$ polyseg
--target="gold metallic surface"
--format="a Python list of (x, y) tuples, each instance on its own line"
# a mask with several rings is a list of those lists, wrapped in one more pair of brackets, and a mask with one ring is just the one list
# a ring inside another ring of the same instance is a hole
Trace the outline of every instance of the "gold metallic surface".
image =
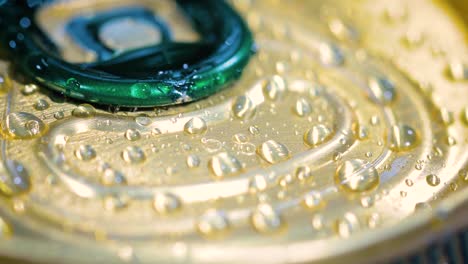
[[(8, 261), (24, 260), (28, 263), (301, 263), (369, 263), (400, 257), (422, 248), (430, 241), (466, 226), (468, 199), (468, 77), (467, 6), (466, 1), (394, 0), (329, 0), (325, 1), (233, 0), (233, 4), (246, 19), (255, 35), (258, 51), (238, 82), (223, 92), (201, 101), (177, 107), (114, 112), (69, 102), (27, 82), (5, 61), (0, 61), (1, 158), (0, 181), (0, 254)], [(115, 1), (67, 1), (43, 11), (39, 21), (64, 49), (64, 56), (73, 62), (91, 59), (61, 35), (61, 21), (77, 10), (75, 5), (87, 5), (83, 10), (113, 6)], [(169, 2), (153, 7), (164, 17), (172, 17)], [(170, 26), (188, 33), (188, 25), (175, 23)], [(119, 3), (139, 2), (149, 5), (158, 1), (119, 1)], [(196, 39), (194, 32), (180, 35)]]

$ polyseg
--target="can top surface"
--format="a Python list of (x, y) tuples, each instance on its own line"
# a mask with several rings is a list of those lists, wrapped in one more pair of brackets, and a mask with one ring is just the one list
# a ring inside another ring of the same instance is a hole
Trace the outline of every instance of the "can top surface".
[[(2, 122), (0, 192), (1, 230), (5, 239), (0, 240), (0, 254), (15, 259), (38, 261), (153, 263), (157, 261), (174, 263), (277, 262), (339, 262), (345, 257), (351, 262), (372, 261), (408, 253), (442, 232), (448, 232), (460, 225), (460, 213), (468, 198), (464, 192), (468, 178), (468, 63), (467, 26), (456, 11), (468, 7), (461, 1), (370, 1), (314, 1), (234, 0), (228, 2), (242, 16), (253, 35), (256, 49), (239, 78), (222, 91), (199, 101), (176, 106), (137, 110), (99, 107), (69, 99), (29, 80), (5, 58), (0, 61), (0, 107)], [(59, 1), (40, 7), (35, 21), (57, 46), (64, 61), (77, 63), (93, 62), (99, 54), (86, 50), (66, 34), (66, 24), (77, 16), (89, 17), (107, 10), (137, 7), (152, 11), (171, 29), (173, 38), (181, 42), (197, 42), (202, 37), (192, 27), (173, 1)], [(99, 40), (116, 50), (131, 49), (163, 41), (164, 32), (142, 21), (124, 17), (104, 22), (97, 32)]]

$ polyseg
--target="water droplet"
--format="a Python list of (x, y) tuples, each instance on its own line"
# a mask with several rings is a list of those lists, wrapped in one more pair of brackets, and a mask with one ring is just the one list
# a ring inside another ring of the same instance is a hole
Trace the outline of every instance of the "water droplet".
[(337, 18), (333, 18), (328, 22), (328, 26), (333, 35), (339, 40), (343, 41), (345, 40), (349, 41), (351, 40), (355, 40), (357, 37), (357, 32), (352, 28), (341, 20)]
[(365, 125), (359, 124), (357, 127), (356, 132), (357, 138), (360, 140), (364, 140), (368, 138), (369, 138), (369, 133), (368, 129)]
[(324, 65), (329, 66), (339, 66), (343, 64), (344, 62), (344, 56), (341, 50), (335, 45), (328, 43), (323, 43), (321, 44), (320, 44), (318, 49), (320, 60)]
[(233, 114), (236, 118), (242, 119), (246, 119), (250, 118), (255, 114), (256, 110), (256, 108), (250, 98), (244, 95), (242, 95), (237, 97), (232, 106), (232, 110)]
[(455, 138), (451, 136), (448, 136), (446, 140), (447, 145), (449, 146), (453, 146), (457, 144), (457, 142)]
[(151, 130), (151, 134), (154, 136), (156, 136), (162, 134), (162, 131), (158, 128), (154, 128)]
[(249, 180), (249, 183), (248, 188), (251, 193), (255, 193), (266, 190), (266, 189), (268, 186), (268, 181), (265, 175), (259, 175), (261, 174), (257, 175), (256, 175)]
[(271, 205), (267, 204), (260, 204), (252, 213), (251, 217), (251, 221), (253, 226), (258, 232), (265, 233), (270, 233), (278, 230), (282, 228), (285, 224), (280, 215)]
[(153, 207), (155, 211), (161, 214), (165, 214), (172, 213), (177, 211), (181, 208), (182, 204), (180, 200), (176, 195), (169, 193), (160, 193), (156, 194), (153, 200)]
[(75, 152), (75, 156), (79, 159), (83, 161), (88, 161), (94, 159), (96, 156), (96, 152), (92, 146), (88, 145), (81, 145)]
[(418, 141), (418, 136), (415, 130), (411, 127), (407, 125), (401, 124), (397, 125), (392, 126), (390, 133), (390, 148), (395, 151), (403, 151), (408, 150), (416, 146), (416, 145)]
[(39, 137), (43, 135), (47, 130), (47, 125), (40, 119), (34, 115), (29, 113), (23, 112), (17, 112), (8, 114), (3, 124), (3, 129), (7, 134), (13, 138), (29, 139)]
[(65, 116), (64, 112), (62, 111), (58, 111), (54, 113), (54, 118), (58, 120), (60, 120), (64, 118)]
[(258, 127), (256, 126), (250, 126), (248, 130), (249, 130), (249, 131), (252, 135), (256, 135), (260, 133), (260, 131)]
[(370, 88), (371, 94), (371, 99), (372, 99), (377, 103), (383, 104), (386, 105), (394, 101), (396, 97), (396, 90), (392, 82), (386, 78), (384, 77), (374, 76), (368, 79), (368, 87)]
[(288, 148), (284, 145), (274, 140), (268, 140), (260, 145), (257, 150), (258, 155), (263, 159), (269, 163), (272, 164), (280, 162), (289, 159), (291, 154)]
[(44, 99), (38, 99), (35, 103), (33, 107), (35, 107), (33, 108), (39, 111), (46, 110), (48, 107), (49, 109), (49, 103)]
[(242, 170), (242, 165), (238, 159), (234, 156), (228, 153), (224, 152), (222, 153), (217, 154), (210, 159), (208, 165), (213, 174), (218, 177), (222, 177), (236, 173)]
[(73, 108), (72, 114), (74, 117), (83, 118), (87, 118), (95, 116), (96, 112), (95, 108), (92, 105), (88, 104), (82, 104), (80, 105), (74, 109)]
[(30, 95), (38, 91), (38, 89), (39, 89), (37, 85), (33, 84), (27, 84), (22, 87), (21, 92), (22, 94), (28, 96), (26, 95)]
[(140, 147), (136, 146), (128, 146), (122, 153), (122, 157), (126, 162), (131, 163), (140, 163), (145, 161), (146, 159), (146, 155), (145, 153)]
[(287, 88), (286, 82), (281, 76), (275, 75), (269, 79), (269, 80), (264, 83), (263, 88), (263, 92), (266, 97), (271, 100), (277, 100), (277, 99), (282, 97), (282, 96), (285, 92)]
[(80, 89), (81, 88), (81, 84), (80, 83), (77, 79), (73, 78), (68, 78), (66, 82), (66, 86), (73, 91), (76, 91)]
[(379, 183), (379, 175), (377, 171), (374, 166), (364, 160), (354, 159), (355, 160), (350, 160), (343, 163), (338, 167), (335, 173), (335, 180), (338, 185), (347, 191), (355, 192), (359, 192), (368, 191), (376, 187)]
[(225, 233), (229, 229), (230, 225), (227, 215), (222, 211), (217, 210), (213, 209), (209, 209), (198, 219), (197, 228), (200, 233), (206, 236), (210, 236), (211, 237), (220, 235)]
[(104, 170), (104, 172), (101, 177), (101, 183), (108, 186), (119, 185), (125, 185), (127, 184), (127, 180), (124, 174), (118, 171), (108, 168)]
[(196, 155), (189, 155), (187, 158), (186, 162), (188, 167), (191, 168), (195, 168), (199, 167), (199, 166), (201, 162), (200, 158)]
[(462, 121), (467, 127), (468, 125), (468, 107), (466, 107), (462, 110), (461, 117)]
[(434, 187), (440, 184), (440, 179), (437, 175), (433, 174), (430, 174), (426, 176), (426, 180), (427, 184)]
[(461, 81), (468, 80), (468, 66), (459, 61), (454, 61), (450, 63), (448, 67), (449, 75), (453, 80), (457, 81)]
[(104, 198), (104, 208), (107, 210), (111, 211), (124, 209), (124, 208), (128, 207), (128, 206), (130, 202), (130, 197), (126, 195), (111, 195)]
[(295, 172), (295, 175), (298, 180), (303, 181), (310, 179), (312, 177), (312, 173), (310, 168), (307, 166), (301, 166), (297, 168)]
[(149, 84), (145, 83), (135, 83), (135, 84), (131, 86), (131, 93), (132, 97), (142, 99), (146, 99), (150, 97), (152, 93), (151, 92), (151, 87)]
[(303, 117), (309, 115), (312, 111), (312, 107), (308, 101), (304, 98), (299, 98), (296, 102), (293, 108), (293, 112), (300, 117)]
[(20, 162), (12, 160), (7, 160), (7, 164), (10, 169), (10, 173), (7, 174), (0, 177), (0, 190), (4, 195), (8, 196), (12, 196), (27, 192), (30, 190), (31, 186), (30, 176), (29, 173), (24, 166)]
[(151, 118), (150, 118), (147, 116), (137, 116), (136, 118), (135, 116), (135, 121), (138, 125), (143, 126), (145, 127), (150, 125), (152, 123)]
[(311, 192), (306, 193), (303, 198), (302, 202), (304, 206), (310, 209), (315, 209), (321, 206), (324, 202), (320, 193), (315, 191), (311, 191)]
[(403, 43), (407, 48), (412, 49), (419, 47), (424, 43), (425, 39), (425, 34), (422, 33), (424, 32), (418, 31), (408, 31), (403, 38)]
[(205, 132), (206, 132), (207, 128), (206, 122), (202, 119), (198, 117), (195, 117), (191, 119), (185, 124), (184, 129), (186, 133), (194, 135), (195, 134), (201, 134)]
[(306, 144), (312, 147), (315, 147), (327, 141), (332, 137), (333, 133), (332, 131), (325, 126), (321, 124), (314, 126), (304, 134), (304, 140)]
[(130, 141), (136, 141), (140, 139), (141, 138), (141, 134), (138, 130), (134, 129), (127, 129), (125, 133), (125, 138)]
[(452, 112), (445, 108), (441, 108), (440, 110), (440, 114), (444, 125), (448, 126), (454, 123), (454, 116), (453, 112)]
[(414, 183), (413, 182), (411, 179), (406, 179), (405, 181), (406, 185), (410, 187), (413, 186)]
[(345, 214), (343, 218), (337, 220), (335, 224), (335, 228), (338, 235), (344, 238), (348, 238), (349, 236), (360, 228), (360, 225), (359, 220), (356, 215), (350, 212), (349, 212)]

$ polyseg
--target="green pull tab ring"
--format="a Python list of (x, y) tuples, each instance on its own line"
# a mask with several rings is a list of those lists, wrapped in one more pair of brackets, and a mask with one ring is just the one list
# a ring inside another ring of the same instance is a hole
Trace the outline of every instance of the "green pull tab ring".
[[(13, 60), (26, 75), (44, 86), (72, 98), (99, 104), (129, 107), (144, 107), (174, 105), (201, 99), (220, 91), (239, 77), (250, 58), (254, 44), (252, 35), (242, 18), (224, 1), (216, 0), (176, 0), (178, 5), (191, 22), (194, 28), (201, 35), (201, 40), (195, 43), (173, 42), (169, 30), (163, 22), (137, 8), (104, 13), (93, 18), (77, 18), (67, 27), (77, 40), (97, 53), (99, 61), (91, 63), (69, 63), (63, 60), (57, 47), (35, 23), (35, 13), (41, 5), (53, 1), (6, 1), (0, 4), (0, 38), (3, 49), (7, 49)], [(99, 41), (95, 35), (101, 25), (107, 21), (123, 16), (146, 17), (164, 34), (161, 43), (120, 53), (114, 52)]]

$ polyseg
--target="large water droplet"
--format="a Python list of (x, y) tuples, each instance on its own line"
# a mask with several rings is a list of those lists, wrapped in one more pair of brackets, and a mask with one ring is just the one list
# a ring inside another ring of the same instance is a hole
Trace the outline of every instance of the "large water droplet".
[(304, 134), (304, 140), (306, 144), (312, 147), (315, 147), (327, 141), (332, 137), (333, 133), (332, 131), (325, 126), (321, 124), (320, 124), (313, 127)]
[(28, 96), (26, 95), (30, 95), (38, 91), (38, 89), (39, 89), (37, 85), (33, 84), (28, 84), (24, 85), (21, 89), (21, 92), (22, 94)]
[(370, 190), (376, 187), (379, 183), (379, 175), (375, 167), (363, 160), (355, 159), (354, 160), (350, 160), (343, 163), (338, 167), (335, 173), (335, 182), (342, 188), (347, 191), (354, 192), (361, 192)]
[(156, 194), (153, 200), (153, 207), (155, 211), (161, 214), (166, 214), (175, 212), (181, 208), (182, 204), (180, 200), (176, 195), (169, 193), (159, 193), (157, 194)]
[(264, 83), (263, 88), (263, 92), (266, 97), (271, 100), (276, 100), (282, 97), (286, 90), (287, 89), (286, 82), (281, 76), (275, 75), (269, 79), (269, 80)]
[(242, 165), (238, 159), (234, 156), (231, 154), (225, 152), (217, 154), (211, 158), (208, 164), (210, 169), (214, 175), (218, 177), (222, 177), (236, 173), (242, 170)]
[(122, 157), (126, 162), (131, 163), (140, 163), (146, 160), (146, 155), (145, 153), (140, 147), (136, 146), (128, 146), (122, 153)]
[(88, 104), (82, 104), (72, 110), (72, 115), (79, 118), (87, 118), (95, 116), (96, 112), (95, 108), (92, 105)]
[(242, 95), (237, 97), (232, 106), (232, 111), (234, 116), (237, 118), (241, 119), (250, 118), (255, 114), (256, 108), (250, 98), (244, 95)]
[(260, 145), (257, 150), (258, 155), (267, 162), (272, 164), (284, 161), (290, 158), (290, 154), (291, 154), (289, 150), (285, 145), (274, 140), (268, 140)]
[(206, 236), (210, 236), (211, 237), (223, 234), (229, 229), (230, 224), (225, 212), (213, 209), (209, 209), (198, 219), (197, 228), (200, 233)]
[(370, 96), (375, 102), (380, 103), (385, 105), (390, 103), (394, 101), (396, 97), (396, 90), (393, 83), (391, 81), (384, 77), (376, 76), (374, 76), (369, 78), (368, 83), (368, 87), (370, 88), (371, 94)]
[(184, 127), (185, 132), (189, 134), (201, 134), (205, 132), (206, 132), (207, 128), (206, 122), (201, 118), (197, 117), (194, 117), (187, 122)]
[(390, 134), (390, 144), (389, 146), (392, 150), (397, 151), (403, 151), (408, 150), (414, 147), (415, 147), (418, 142), (418, 136), (416, 131), (411, 127), (407, 125), (403, 124), (398, 124), (400, 125), (395, 125), (391, 127)]
[(267, 204), (259, 204), (253, 212), (251, 216), (251, 220), (252, 224), (257, 231), (263, 233), (268, 233), (276, 231), (280, 229), (284, 226), (284, 222), (279, 214), (271, 205)]
[(75, 156), (79, 159), (83, 161), (88, 161), (94, 159), (96, 156), (96, 152), (92, 146), (88, 145), (81, 145), (75, 152)]
[(47, 129), (47, 125), (40, 119), (34, 115), (29, 113), (23, 112), (16, 112), (14, 113), (10, 113), (6, 118), (3, 124), (3, 129), (9, 136), (13, 138), (24, 139), (29, 139), (39, 137), (45, 133)]
[(199, 166), (201, 162), (200, 158), (196, 155), (189, 155), (187, 158), (186, 162), (188, 167), (191, 168), (195, 168), (199, 167)]

